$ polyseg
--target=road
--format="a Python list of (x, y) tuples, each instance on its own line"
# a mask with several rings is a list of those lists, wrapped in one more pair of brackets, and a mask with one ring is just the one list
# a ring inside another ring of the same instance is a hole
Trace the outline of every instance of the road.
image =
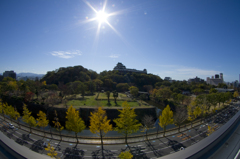
[[(184, 151), (184, 148), (188, 147), (198, 142), (208, 136), (207, 135), (208, 125), (210, 125), (217, 130), (232, 117), (235, 113), (239, 111), (239, 105), (235, 104), (234, 106), (229, 107), (221, 113), (219, 113), (213, 117), (205, 120), (204, 124), (173, 135), (159, 138), (152, 140), (145, 140), (144, 142), (140, 142), (132, 144), (129, 144), (131, 151), (135, 158), (155, 158), (170, 154), (180, 150)], [(49, 143), (54, 146), (58, 153), (58, 157), (67, 159), (72, 157), (79, 158), (102, 158), (101, 145), (82, 144), (78, 144), (75, 149), (76, 143), (62, 142), (48, 138), (45, 138), (41, 136), (33, 135), (28, 136), (28, 132), (21, 129), (11, 129), (7, 126), (8, 122), (1, 120), (0, 123), (1, 130), (6, 135), (17, 143), (25, 146), (36, 152), (43, 154), (47, 153), (43, 147), (43, 143)], [(104, 145), (104, 158), (116, 158), (122, 151), (127, 149), (127, 146), (123, 144), (118, 144), (114, 145)]]

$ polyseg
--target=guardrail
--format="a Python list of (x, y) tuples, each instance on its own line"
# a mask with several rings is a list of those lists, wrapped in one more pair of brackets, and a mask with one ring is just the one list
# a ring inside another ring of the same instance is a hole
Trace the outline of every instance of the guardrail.
[(211, 156), (213, 152), (210, 151), (214, 151), (213, 148), (219, 144), (229, 133), (233, 133), (230, 131), (233, 131), (235, 127), (240, 125), (240, 110), (238, 113), (233, 116), (230, 120), (219, 129), (212, 134), (208, 137), (189, 147), (184, 150), (162, 157), (160, 158), (163, 159), (179, 159), (179, 158), (183, 159), (187, 158), (188, 159), (194, 159), (198, 158), (199, 159), (203, 159), (207, 158)]
[[(68, 135), (62, 134), (61, 137), (59, 133), (52, 132), (52, 133), (49, 131), (44, 131), (38, 128), (32, 128), (32, 134), (34, 134), (40, 136), (44, 136), (45, 133), (45, 137), (57, 140), (61, 140), (61, 138), (62, 136), (62, 141), (64, 141), (76, 143), (77, 140), (76, 139), (75, 135)], [(100, 138), (98, 137), (91, 137), (78, 135), (79, 143), (86, 144), (100, 144)], [(124, 136), (121, 136), (117, 137), (105, 137), (103, 138), (104, 144), (121, 144), (125, 143), (125, 139)], [(145, 141), (145, 138), (142, 136), (145, 136), (145, 134), (140, 134), (142, 135), (134, 135), (128, 136), (128, 143), (133, 143), (138, 142)], [(192, 125), (191, 123), (183, 125), (180, 127), (180, 131), (181, 129), (185, 130), (189, 128), (198, 126), (202, 124), (202, 120), (204, 119), (199, 119), (197, 120), (192, 122)], [(158, 132), (148, 133), (148, 139), (155, 139), (161, 137), (163, 137), (163, 131), (159, 131), (158, 136), (157, 133)], [(174, 127), (176, 128), (168, 129), (164, 132), (166, 136), (171, 135), (178, 133), (178, 127)], [(29, 132), (30, 127), (28, 125), (20, 123), (20, 129), (25, 130), (23, 131)], [(17, 121), (13, 121), (17, 124), (18, 124)], [(227, 108), (225, 108), (220, 111), (221, 112), (222, 111)]]

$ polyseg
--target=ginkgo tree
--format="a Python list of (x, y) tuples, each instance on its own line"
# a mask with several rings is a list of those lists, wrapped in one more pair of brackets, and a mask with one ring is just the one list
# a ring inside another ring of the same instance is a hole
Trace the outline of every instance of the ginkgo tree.
[(23, 109), (23, 118), (22, 116), (23, 121), (27, 123), (29, 125), (30, 129), (30, 134), (32, 132), (31, 128), (37, 126), (37, 124), (35, 119), (32, 115), (31, 117), (31, 113), (27, 108), (26, 104), (24, 104)]
[(56, 121), (52, 121), (54, 125), (54, 127), (55, 127), (58, 132), (59, 130), (61, 141), (62, 141), (61, 131), (64, 129), (64, 126), (61, 126), (61, 125), (57, 116), (58, 116), (56, 110), (55, 111), (55, 116), (54, 120)]
[(126, 100), (122, 105), (122, 110), (117, 110), (120, 112), (119, 116), (120, 117), (113, 120), (116, 124), (116, 129), (117, 131), (125, 136), (125, 142), (128, 147), (129, 147), (128, 142), (127, 144), (127, 139), (128, 135), (139, 130), (140, 126), (142, 126), (142, 124), (137, 121), (139, 120), (135, 119), (137, 115), (136, 116), (135, 112), (133, 108), (132, 110)]
[[(20, 113), (16, 111), (14, 107), (10, 105), (7, 105), (6, 107), (6, 111), (5, 109), (7, 115), (11, 116), (10, 117), (11, 123), (12, 121), (12, 119), (17, 120), (18, 120), (19, 116), (20, 118)], [(19, 121), (18, 124), (19, 126)]]
[(75, 111), (77, 110), (71, 106), (67, 109), (66, 116), (67, 120), (65, 124), (66, 129), (71, 130), (69, 131), (74, 131), (75, 133), (75, 134), (77, 141), (76, 147), (77, 147), (78, 141), (78, 139), (77, 134), (83, 130), (84, 130), (86, 126), (85, 125), (84, 121), (79, 116), (79, 111)]
[(214, 128), (209, 125), (208, 126), (208, 130), (207, 135), (209, 136), (216, 130)]
[(191, 128), (192, 126), (192, 121), (195, 120), (194, 110), (195, 110), (196, 105), (196, 101), (192, 101), (190, 104), (190, 105), (187, 106), (188, 119), (191, 123)]
[(48, 127), (49, 120), (47, 120), (46, 115), (44, 112), (40, 111), (39, 112), (37, 115), (38, 116), (37, 121), (38, 121), (37, 125), (43, 128), (44, 132), (44, 137), (45, 135), (45, 129), (44, 129), (47, 125)]
[(51, 144), (49, 142), (48, 145), (45, 149), (48, 153), (46, 154), (52, 158), (59, 158), (57, 156), (58, 154), (53, 146), (49, 145)]
[(0, 105), (0, 111), (2, 114), (4, 118), (5, 121), (5, 117), (6, 111), (5, 113), (6, 105), (6, 104), (2, 102), (2, 99), (0, 102), (1, 102)]
[(118, 157), (121, 159), (132, 159), (133, 157), (133, 156), (130, 151), (123, 151), (125, 152), (121, 152)]
[(112, 130), (112, 126), (109, 122), (111, 121), (107, 119), (106, 111), (104, 110), (100, 107), (99, 107), (97, 111), (93, 113), (91, 111), (90, 121), (90, 125), (89, 127), (91, 132), (98, 135), (98, 137), (99, 135), (101, 139), (102, 153), (102, 157), (103, 155), (103, 139), (102, 139), (106, 134), (107, 132)]
[(159, 125), (163, 128), (164, 132), (163, 136), (165, 136), (166, 126), (170, 124), (173, 124), (174, 123), (173, 114), (173, 110), (172, 112), (169, 105), (167, 105), (167, 107), (162, 111), (162, 115), (159, 116)]

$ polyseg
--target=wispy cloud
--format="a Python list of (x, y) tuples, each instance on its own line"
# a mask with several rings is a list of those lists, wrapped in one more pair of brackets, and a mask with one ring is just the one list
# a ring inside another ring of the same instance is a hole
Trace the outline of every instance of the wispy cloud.
[(108, 56), (111, 58), (115, 58), (113, 59), (118, 58), (119, 58), (120, 55), (117, 55), (116, 54)]
[(54, 56), (56, 56), (60, 58), (64, 58), (67, 59), (72, 58), (76, 56), (82, 55), (82, 53), (78, 50), (74, 50), (76, 51), (52, 51), (50, 54)]
[(193, 78), (197, 76), (201, 78), (211, 77), (212, 76), (216, 74), (218, 74), (222, 71), (220, 71), (209, 69), (204, 69), (192, 67), (189, 67), (177, 65), (158, 65), (157, 67), (158, 71), (155, 71), (155, 74), (161, 75), (159, 76), (163, 78), (166, 77), (173, 77), (171, 78), (179, 80)]

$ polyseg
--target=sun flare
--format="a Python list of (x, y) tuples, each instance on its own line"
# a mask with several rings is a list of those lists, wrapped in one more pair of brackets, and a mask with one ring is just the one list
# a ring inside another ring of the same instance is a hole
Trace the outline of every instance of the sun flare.
[(97, 16), (96, 17), (99, 22), (99, 23), (106, 22), (107, 22), (107, 19), (109, 15), (107, 14), (103, 11), (99, 11), (98, 13), (97, 11)]

